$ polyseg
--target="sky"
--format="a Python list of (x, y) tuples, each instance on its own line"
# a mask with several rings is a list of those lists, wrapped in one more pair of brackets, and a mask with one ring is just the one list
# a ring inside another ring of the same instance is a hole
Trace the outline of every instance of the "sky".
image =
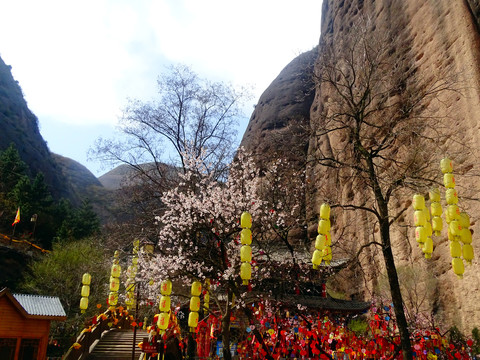
[(241, 120), (238, 129), (240, 141), (256, 101), (285, 66), (298, 55), (317, 46), (320, 36), (321, 0), (85, 0), (81, 1), (63, 0), (0, 0), (0, 56), (12, 69), (13, 76), (19, 82), (30, 110), (38, 117), (41, 132), (51, 151), (78, 161), (98, 176), (109, 170), (96, 161), (87, 161), (87, 153), (98, 137), (113, 137), (118, 119), (129, 98), (147, 101), (155, 99), (157, 78), (169, 65), (181, 63), (189, 66), (202, 78), (230, 83), (236, 86), (246, 85), (254, 88), (252, 101), (245, 106), (245, 118)]

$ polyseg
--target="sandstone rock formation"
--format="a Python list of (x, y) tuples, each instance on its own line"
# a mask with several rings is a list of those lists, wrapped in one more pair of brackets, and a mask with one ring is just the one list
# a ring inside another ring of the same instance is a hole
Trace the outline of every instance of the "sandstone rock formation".
[[(477, 199), (479, 166), (478, 162), (480, 137), (478, 115), (480, 111), (480, 2), (473, 0), (428, 0), (420, 2), (415, 0), (396, 1), (392, 0), (324, 0), (322, 15), (322, 40), (329, 36), (339, 45), (342, 38), (347, 37), (353, 24), (360, 18), (369, 19), (371, 34), (392, 33), (391, 59), (407, 65), (404, 71), (411, 72), (410, 79), (416, 79), (419, 92), (424, 86), (440, 78), (455, 74), (459, 88), (441, 96), (441, 102), (428, 109), (428, 115), (440, 119), (439, 128), (455, 128), (461, 141), (446, 140), (434, 155), (438, 160), (446, 155), (455, 154), (454, 161), (462, 211), (466, 210), (471, 215), (476, 257), (471, 266), (466, 266), (464, 278), (459, 280), (451, 270), (449, 247), (446, 233), (434, 238), (435, 247), (432, 259), (426, 260), (416, 244), (410, 207), (397, 221), (393, 236), (393, 250), (398, 268), (415, 269), (415, 284), (425, 291), (434, 286), (433, 299), (425, 299), (424, 303), (444, 324), (455, 325), (467, 332), (480, 324), (480, 318), (476, 298), (480, 285), (479, 260), (480, 240), (474, 235), (480, 233), (477, 222), (480, 206)], [(277, 151), (282, 156), (289, 156), (292, 145), (296, 146), (295, 162), (305, 164), (313, 186), (307, 196), (306, 205), (311, 214), (315, 214), (320, 203), (325, 200), (325, 189), (335, 192), (343, 199), (359, 199), (365, 189), (355, 188), (355, 184), (340, 181), (313, 160), (321, 146), (335, 146), (337, 141), (347, 141), (330, 136), (327, 141), (309, 137), (309, 128), (317, 125), (326, 102), (330, 96), (329, 91), (307, 81), (296, 82), (295, 79), (307, 79), (322, 66), (316, 49), (299, 57), (287, 66), (261, 97), (242, 142), (248, 149), (265, 153)], [(362, 244), (378, 236), (378, 229), (369, 217), (350, 212), (336, 213), (332, 210), (336, 229), (333, 238), (338, 253), (358, 248)], [(339, 288), (351, 296), (370, 297), (380, 283), (383, 261), (376, 250), (369, 250), (360, 257), (362, 268), (347, 270), (338, 281)], [(404, 198), (391, 203), (393, 208), (407, 208), (413, 192), (405, 191)], [(469, 147), (468, 157), (459, 153), (460, 145)], [(309, 65), (312, 57), (318, 57), (314, 70)], [(310, 234), (313, 240), (316, 225), (312, 221)], [(305, 96), (300, 101), (295, 95), (304, 92)], [(279, 134), (283, 140), (279, 147)], [(320, 46), (318, 54), (323, 53)]]

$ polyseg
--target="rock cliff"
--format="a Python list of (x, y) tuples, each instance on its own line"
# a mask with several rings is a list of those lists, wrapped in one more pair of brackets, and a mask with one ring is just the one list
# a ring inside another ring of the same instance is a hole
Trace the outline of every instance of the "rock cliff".
[[(413, 275), (400, 278), (406, 284), (412, 282), (425, 293), (429, 291), (435, 295), (430, 299), (424, 298), (422, 303), (446, 324), (454, 324), (466, 332), (480, 325), (480, 317), (475, 296), (480, 286), (480, 268), (478, 258), (480, 251), (480, 239), (474, 235), (480, 233), (477, 222), (480, 206), (476, 195), (479, 170), (478, 162), (480, 137), (478, 115), (480, 111), (480, 2), (475, 0), (401, 0), (324, 0), (322, 12), (322, 34), (319, 48), (300, 56), (287, 66), (262, 96), (252, 116), (242, 144), (252, 151), (258, 150), (288, 156), (293, 143), (296, 148), (295, 162), (306, 164), (312, 187), (307, 195), (306, 205), (312, 215), (318, 212), (318, 206), (325, 198), (325, 187), (344, 199), (359, 199), (366, 189), (345, 180), (340, 181), (313, 160), (322, 146), (337, 147), (344, 139), (329, 138), (327, 143), (309, 135), (309, 129), (314, 131), (331, 94), (318, 85), (312, 87), (309, 77), (321, 68), (322, 40), (330, 37), (338, 47), (349, 34), (352, 26), (359, 18), (368, 19), (370, 26), (368, 31), (374, 34), (391, 34), (393, 42), (389, 60), (404, 64), (410, 81), (416, 82), (416, 91), (424, 91), (425, 85), (455, 73), (457, 90), (441, 96), (441, 100), (435, 107), (429, 106), (427, 116), (440, 119), (439, 128), (456, 129), (460, 142), (447, 139), (434, 156), (439, 159), (448, 154), (453, 154), (462, 209), (470, 213), (474, 238), (475, 258), (471, 266), (466, 266), (464, 278), (459, 280), (451, 270), (448, 238), (445, 233), (434, 239), (434, 251), (432, 259), (426, 260), (416, 244), (412, 222), (413, 212), (408, 206), (413, 192), (405, 191), (404, 198), (392, 203), (395, 208), (409, 208), (397, 220), (393, 235), (393, 250), (398, 269), (414, 269)], [(375, 250), (369, 250), (360, 257), (361, 268), (348, 270), (338, 278), (338, 287), (351, 296), (368, 298), (382, 286), (383, 260)], [(378, 236), (378, 230), (368, 217), (350, 213), (341, 213), (334, 218), (333, 250), (343, 254)], [(458, 152), (465, 145), (469, 150), (468, 157)], [(316, 226), (313, 221), (309, 230), (312, 241)], [(310, 66), (312, 58), (316, 58), (314, 68)], [(283, 146), (278, 146), (279, 134), (282, 140)]]

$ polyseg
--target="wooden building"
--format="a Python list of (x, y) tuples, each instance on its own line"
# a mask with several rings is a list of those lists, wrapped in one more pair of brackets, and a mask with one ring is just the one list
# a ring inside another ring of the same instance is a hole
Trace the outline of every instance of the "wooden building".
[(0, 291), (0, 359), (5, 360), (45, 360), (49, 336), (50, 324), (51, 320), (66, 320), (66, 315), (58, 297), (18, 294), (13, 294), (6, 288)]

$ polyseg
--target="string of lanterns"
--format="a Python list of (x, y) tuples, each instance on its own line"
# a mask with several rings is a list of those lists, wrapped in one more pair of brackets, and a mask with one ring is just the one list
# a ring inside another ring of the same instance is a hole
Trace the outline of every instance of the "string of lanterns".
[(120, 282), (121, 267), (119, 264), (119, 252), (117, 249), (114, 254), (113, 265), (112, 263), (110, 281), (109, 285), (110, 291), (108, 298), (108, 303), (112, 311), (118, 303), (118, 293)]
[(316, 270), (323, 260), (328, 266), (332, 259), (331, 240), (331, 236), (330, 232), (331, 228), (330, 215), (330, 207), (327, 203), (323, 203), (320, 207), (320, 218), (318, 226), (318, 234), (316, 238), (315, 245), (315, 250), (312, 256), (312, 260), (313, 268)]
[(84, 273), (82, 277), (82, 281), (81, 296), (80, 305), (81, 313), (85, 313), (85, 312), (88, 307), (88, 299), (90, 292), (91, 275), (87, 273)]
[(240, 250), (241, 264), (240, 271), (240, 275), (244, 285), (248, 285), (249, 281), (251, 278), (252, 271), (250, 263), (252, 259), (252, 250), (250, 246), (252, 239), (252, 234), (251, 229), (252, 223), (252, 219), (251, 215), (247, 212), (243, 212), (241, 216), (241, 226), (242, 228), (240, 236), (242, 246)]
[(202, 284), (198, 281), (194, 281), (191, 286), (191, 292), (190, 307), (190, 311), (188, 319), (188, 325), (190, 328), (190, 332), (195, 332), (195, 328), (197, 327), (199, 318), (199, 314), (198, 312), (200, 308), (200, 295), (202, 291)]
[[(465, 270), (463, 260), (470, 264), (474, 257), (474, 253), (472, 245), (472, 234), (470, 228), (470, 218), (466, 212), (461, 212), (458, 203), (458, 194), (455, 188), (456, 184), (453, 172), (453, 165), (451, 159), (445, 158), (440, 161), (440, 168), (443, 174), (443, 181), (445, 189), (445, 200), (447, 204), (447, 208), (445, 212), (445, 220), (447, 224), (447, 231), (449, 242), (450, 254), (452, 258), (452, 267), (455, 274), (462, 279)], [(433, 246), (432, 235), (440, 236), (443, 228), (441, 197), (439, 188), (434, 188), (429, 191), (430, 205), (430, 212), (426, 206), (424, 197), (420, 194), (415, 194), (413, 198), (415, 237), (427, 259), (430, 258), (433, 251)]]
[(170, 315), (171, 305), (171, 300), (170, 296), (172, 291), (172, 283), (169, 279), (162, 281), (160, 288), (161, 296), (159, 304), (159, 308), (161, 312), (158, 318), (157, 322), (157, 326), (161, 333), (162, 333), (168, 328)]

